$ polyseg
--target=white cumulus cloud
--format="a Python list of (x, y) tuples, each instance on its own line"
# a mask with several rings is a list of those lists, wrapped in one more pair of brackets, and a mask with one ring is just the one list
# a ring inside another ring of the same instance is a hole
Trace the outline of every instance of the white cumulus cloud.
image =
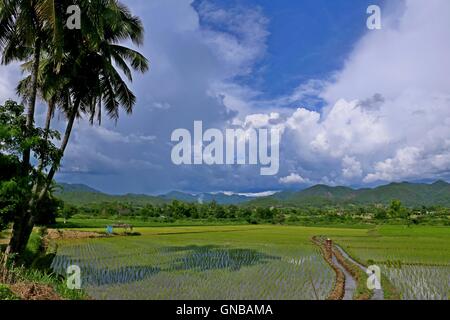
[(298, 174), (296, 173), (291, 173), (290, 175), (283, 177), (279, 179), (279, 182), (283, 184), (298, 184), (309, 183), (309, 180), (304, 178)]

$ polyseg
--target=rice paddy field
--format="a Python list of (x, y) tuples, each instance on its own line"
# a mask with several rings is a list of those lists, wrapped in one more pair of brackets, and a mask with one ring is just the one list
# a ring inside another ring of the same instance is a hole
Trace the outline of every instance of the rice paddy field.
[(364, 236), (337, 236), (336, 241), (340, 243), (350, 255), (366, 265), (379, 265), (383, 275), (387, 277), (399, 293), (402, 299), (413, 300), (450, 300), (450, 227), (444, 227), (416, 226), (412, 227), (404, 226), (383, 226), (368, 231)]
[(164, 227), (136, 228), (140, 236), (83, 239), (58, 242), (58, 253), (52, 265), (55, 272), (64, 274), (67, 266), (75, 264), (81, 267), (82, 287), (95, 299), (264, 299), (299, 299), (303, 300), (326, 299), (334, 284), (335, 274), (323, 259), (317, 247), (312, 244), (311, 236), (324, 235), (333, 239), (356, 259), (365, 264), (380, 264), (383, 273), (399, 291), (403, 299), (448, 299), (450, 248), (450, 228), (428, 227), (408, 227), (397, 226), (372, 229), (330, 228), (287, 226), (242, 225), (238, 226)]

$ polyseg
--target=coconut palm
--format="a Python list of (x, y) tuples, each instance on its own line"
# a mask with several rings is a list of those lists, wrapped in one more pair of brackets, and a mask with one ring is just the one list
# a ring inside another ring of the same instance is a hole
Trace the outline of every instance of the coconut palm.
[[(42, 27), (43, 23), (39, 18), (37, 12), (37, 1), (17, 0), (0, 0), (0, 50), (2, 54), (2, 64), (8, 64), (15, 60), (20, 61), (32, 57), (33, 61), (32, 69), (31, 90), (29, 97), (28, 111), (27, 116), (26, 125), (27, 133), (31, 132), (34, 124), (34, 116), (37, 92), (37, 77), (40, 61), (42, 46), (42, 42), (45, 38)], [(14, 246), (19, 240), (22, 233), (23, 221), (25, 217), (23, 212), (17, 212), (14, 218), (14, 227), (10, 243), (12, 246), (8, 246), (7, 253), (14, 252)], [(28, 175), (29, 171), (30, 154), (31, 152), (30, 148), (25, 148), (22, 161), (22, 175)]]
[[(119, 43), (130, 39), (136, 46), (142, 44), (144, 30), (141, 21), (137, 17), (132, 15), (127, 7), (114, 0), (97, 0), (88, 2), (80, 1), (80, 7), (84, 13), (84, 17), (82, 27), (79, 33), (69, 33), (68, 38), (67, 58), (63, 61), (59, 77), (64, 79), (61, 83), (63, 84), (59, 92), (65, 95), (59, 98), (68, 121), (66, 131), (61, 144), (61, 153), (63, 154), (68, 142), (75, 118), (87, 113), (92, 124), (95, 116), (101, 123), (101, 110), (103, 105), (110, 118), (117, 120), (119, 116), (119, 108), (122, 107), (126, 113), (130, 114), (136, 101), (136, 97), (122, 78), (117, 68), (125, 75), (128, 81), (133, 81), (131, 69), (144, 73), (148, 70), (148, 60), (138, 52)], [(58, 166), (54, 165), (48, 174), (47, 185), (51, 182)], [(83, 42), (83, 46), (77, 45)]]
[[(30, 200), (27, 212), (18, 227), (17, 237), (14, 237), (16, 224), (14, 224), (13, 233), (8, 251), (14, 253), (20, 253), (24, 250), (33, 226), (36, 215), (34, 210), (47, 193), (69, 141), (75, 120), (87, 114), (92, 124), (95, 118), (100, 122), (103, 107), (110, 118), (117, 120), (119, 116), (119, 109), (123, 108), (125, 112), (131, 114), (136, 98), (119, 72), (124, 74), (128, 81), (132, 81), (132, 70), (144, 72), (148, 69), (148, 62), (146, 58), (136, 51), (120, 44), (123, 41), (131, 40), (135, 45), (141, 45), (143, 37), (143, 27), (141, 21), (124, 6), (115, 0), (94, 0), (90, 1), (77, 1), (83, 13), (82, 28), (76, 31), (64, 30), (64, 40), (61, 56), (54, 50), (44, 53), (35, 76), (42, 97), (49, 102), (49, 109), (56, 105), (62, 110), (67, 119), (67, 126), (60, 146), (58, 160), (51, 164), (46, 179), (34, 187), (35, 195)], [(32, 77), (22, 82), (22, 89), (25, 95), (34, 95), (34, 78)], [(48, 131), (53, 110), (49, 110), (46, 123)], [(29, 60), (24, 68), (30, 68), (35, 65), (35, 60)]]
[[(2, 64), (8, 64), (14, 61), (20, 61), (32, 57), (33, 63), (31, 73), (31, 89), (28, 99), (27, 122), (27, 128), (30, 132), (34, 124), (34, 118), (38, 87), (38, 72), (41, 59), (42, 49), (48, 46), (50, 37), (49, 32), (56, 36), (58, 33), (56, 29), (51, 31), (51, 27), (56, 25), (54, 11), (50, 10), (55, 7), (54, 0), (0, 0), (0, 50), (2, 53)], [(29, 169), (30, 155), (30, 149), (26, 148), (23, 154), (24, 173), (27, 174)], [(57, 44), (54, 48), (61, 48)]]

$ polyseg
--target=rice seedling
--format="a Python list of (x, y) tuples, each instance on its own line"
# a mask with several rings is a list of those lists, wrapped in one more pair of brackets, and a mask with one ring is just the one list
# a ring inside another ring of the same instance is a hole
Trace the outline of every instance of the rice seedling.
[[(272, 243), (253, 241), (248, 234), (247, 241), (229, 241), (225, 244), (213, 237), (197, 238), (194, 243), (180, 244), (181, 235), (174, 235), (155, 242), (155, 237), (96, 239), (60, 243), (57, 255), (53, 261), (52, 268), (57, 274), (65, 274), (67, 267), (71, 265), (78, 265), (81, 269), (82, 286), (93, 297), (99, 299), (257, 299), (265, 300), (282, 299), (325, 299), (333, 286), (334, 273), (325, 262), (319, 252), (309, 241), (309, 235), (304, 236), (300, 243)], [(234, 240), (231, 235), (228, 240)], [(259, 231), (256, 236), (261, 236)]]
[(405, 265), (396, 268), (384, 266), (382, 267), (382, 271), (399, 291), (402, 299), (409, 300), (446, 300), (450, 299), (450, 267), (444, 266)]
[(333, 288), (335, 277), (333, 270), (326, 264), (317, 248), (310, 242), (313, 235), (325, 235), (335, 240), (354, 258), (364, 264), (379, 264), (382, 268), (382, 274), (398, 289), (403, 299), (449, 299), (449, 229), (428, 227), (409, 228), (386, 226), (376, 230), (358, 229), (263, 226), (222, 226), (218, 227), (174, 227), (140, 228), (141, 237), (122, 237), (63, 241), (58, 244), (58, 253), (51, 266), (56, 273), (65, 274), (67, 267), (73, 264), (79, 265), (82, 272), (82, 287), (95, 299), (260, 299), (264, 300), (281, 299), (325, 299)]
[(136, 251), (130, 259), (129, 253), (127, 257), (134, 265), (124, 265), (123, 257), (105, 255), (108, 250), (99, 244), (90, 243), (85, 245), (63, 246), (51, 265), (56, 273), (63, 274), (69, 265), (79, 265), (82, 271), (82, 282), (87, 291), (95, 298), (146, 299), (316, 299), (324, 299), (330, 290), (333, 283), (333, 273), (316, 252), (308, 253), (299, 251), (296, 256), (281, 256), (278, 252), (239, 248), (224, 248), (192, 247), (181, 252), (170, 248), (153, 249), (146, 253)]

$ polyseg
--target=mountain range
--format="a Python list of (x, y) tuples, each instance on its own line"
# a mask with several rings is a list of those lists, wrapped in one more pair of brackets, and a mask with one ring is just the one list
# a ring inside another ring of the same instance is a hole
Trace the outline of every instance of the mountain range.
[(300, 191), (294, 192), (282, 192), (274, 195), (249, 202), (249, 204), (257, 206), (292, 206), (296, 207), (307, 206), (317, 206), (354, 204), (358, 205), (377, 204), (388, 204), (395, 199), (400, 200), (405, 206), (429, 206), (436, 205), (450, 207), (450, 184), (444, 181), (440, 180), (431, 184), (402, 182), (400, 183), (392, 183), (374, 188), (366, 188), (356, 189), (340, 186), (335, 187), (324, 185), (316, 185)]
[(59, 183), (55, 193), (57, 197), (68, 203), (77, 205), (94, 203), (109, 202), (128, 202), (137, 205), (147, 205), (145, 204), (159, 205), (165, 203), (169, 203), (176, 200), (193, 203), (207, 203), (215, 201), (219, 204), (240, 204), (257, 198), (258, 194), (252, 195), (237, 194), (226, 192), (202, 193), (195, 194), (177, 191), (173, 191), (166, 194), (156, 196), (140, 194), (133, 194), (115, 195), (107, 194), (83, 184), (75, 184)]
[(341, 186), (316, 185), (299, 191), (283, 191), (264, 197), (249, 194), (217, 193), (204, 193), (194, 194), (176, 191), (157, 196), (138, 194), (112, 195), (104, 193), (85, 185), (60, 183), (55, 194), (65, 202), (77, 205), (104, 202), (128, 202), (137, 205), (153, 204), (158, 205), (176, 200), (187, 202), (199, 202), (206, 203), (214, 201), (220, 204), (233, 204), (257, 206), (290, 206), (295, 207), (337, 205), (353, 204), (357, 205), (378, 204), (389, 204), (392, 200), (397, 199), (407, 206), (427, 206), (436, 205), (450, 207), (450, 183), (440, 180), (430, 184), (403, 182), (384, 185), (373, 188), (365, 188), (357, 189)]
[(214, 201), (220, 204), (238, 204), (247, 202), (257, 197), (246, 195), (238, 194), (221, 192), (213, 193), (205, 193), (193, 194), (177, 191), (173, 191), (158, 197), (171, 201), (176, 200), (188, 202), (207, 203)]

